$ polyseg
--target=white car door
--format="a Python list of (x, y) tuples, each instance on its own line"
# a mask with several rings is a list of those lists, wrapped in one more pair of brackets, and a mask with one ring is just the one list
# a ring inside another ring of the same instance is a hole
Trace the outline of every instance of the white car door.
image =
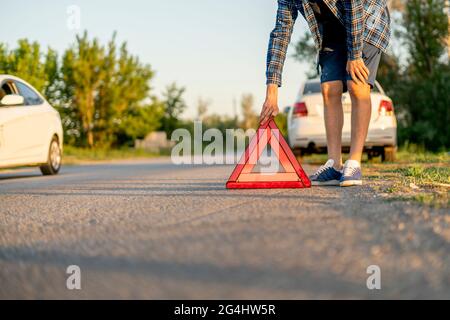
[(47, 148), (49, 141), (49, 131), (51, 126), (49, 122), (49, 115), (50, 109), (46, 102), (28, 85), (22, 82), (15, 80), (15, 83), (20, 95), (24, 97), (25, 101), (25, 117), (22, 122), (23, 127), (21, 128), (22, 134), (27, 139), (26, 148), (27, 148), (26, 152), (28, 161), (41, 161), (43, 160), (38, 158), (42, 153), (43, 148)]
[[(22, 128), (27, 125), (25, 120), (26, 116), (26, 110), (24, 106), (0, 106), (0, 166), (9, 166), (18, 164), (26, 155), (28, 142), (25, 136), (22, 135)], [(6, 80), (1, 83), (1, 87), (5, 94), (18, 94), (17, 88), (12, 80)]]

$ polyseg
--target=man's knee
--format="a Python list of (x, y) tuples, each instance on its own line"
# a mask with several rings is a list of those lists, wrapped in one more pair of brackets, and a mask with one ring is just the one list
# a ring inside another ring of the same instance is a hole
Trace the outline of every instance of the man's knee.
[(348, 81), (347, 84), (348, 90), (351, 97), (355, 99), (366, 99), (370, 98), (370, 92), (371, 88), (369, 84), (365, 83), (359, 83), (352, 81)]
[(343, 93), (343, 86), (342, 82), (338, 81), (334, 81), (332, 82), (326, 82), (322, 84), (322, 93), (325, 100), (341, 99), (341, 97)]

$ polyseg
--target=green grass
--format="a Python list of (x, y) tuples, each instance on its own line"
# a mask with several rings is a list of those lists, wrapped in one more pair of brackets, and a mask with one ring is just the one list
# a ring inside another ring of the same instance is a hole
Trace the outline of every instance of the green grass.
[[(363, 165), (364, 175), (370, 185), (377, 191), (388, 199), (393, 200), (412, 201), (423, 205), (435, 207), (450, 207), (450, 155), (446, 152), (440, 152), (434, 153), (426, 151), (422, 148), (412, 145), (407, 145), (398, 149), (397, 156), (397, 161), (389, 163), (381, 163), (381, 158), (375, 158), (371, 161), (368, 161), (367, 156), (363, 156)], [(327, 155), (322, 154), (306, 155), (301, 162), (316, 165), (321, 165), (325, 163), (327, 159)], [(347, 155), (344, 155), (345, 162)]]
[(141, 149), (128, 148), (112, 149), (95, 149), (81, 148), (70, 146), (64, 146), (64, 164), (76, 164), (85, 162), (106, 161), (118, 160), (147, 158), (151, 158), (160, 156), (169, 155), (169, 151), (165, 151), (161, 153), (157, 153), (151, 152)]
[(419, 184), (433, 183), (436, 184), (450, 184), (450, 166), (440, 167), (428, 167), (416, 165), (411, 166), (397, 169), (398, 172), (409, 179), (412, 183)]
[(445, 151), (437, 152), (435, 153), (427, 151), (420, 147), (413, 145), (406, 145), (398, 149), (397, 156), (397, 163), (438, 163), (449, 162), (449, 153)]
[(382, 164), (378, 163), (366, 165), (365, 172), (374, 188), (391, 199), (411, 201), (429, 206), (446, 208), (450, 207), (450, 155), (443, 153), (434, 154), (428, 153), (424, 154), (418, 153), (412, 153), (408, 154), (404, 151), (403, 158), (396, 163)]

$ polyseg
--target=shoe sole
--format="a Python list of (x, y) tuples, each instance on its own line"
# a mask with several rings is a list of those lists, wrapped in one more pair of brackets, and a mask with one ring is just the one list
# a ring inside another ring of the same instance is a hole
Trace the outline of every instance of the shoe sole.
[(345, 181), (340, 183), (340, 186), (343, 187), (360, 186), (362, 185), (362, 181), (360, 180), (348, 180), (350, 181)]
[(329, 181), (312, 181), (312, 186), (338, 186), (340, 185), (340, 181), (338, 180), (331, 180)]

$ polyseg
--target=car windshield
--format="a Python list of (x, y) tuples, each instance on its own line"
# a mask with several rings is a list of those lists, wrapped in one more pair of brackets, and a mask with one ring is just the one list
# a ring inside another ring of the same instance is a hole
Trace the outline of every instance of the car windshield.
[(314, 94), (321, 93), (321, 87), (320, 82), (316, 81), (314, 82), (308, 82), (306, 83), (303, 91), (303, 95)]

